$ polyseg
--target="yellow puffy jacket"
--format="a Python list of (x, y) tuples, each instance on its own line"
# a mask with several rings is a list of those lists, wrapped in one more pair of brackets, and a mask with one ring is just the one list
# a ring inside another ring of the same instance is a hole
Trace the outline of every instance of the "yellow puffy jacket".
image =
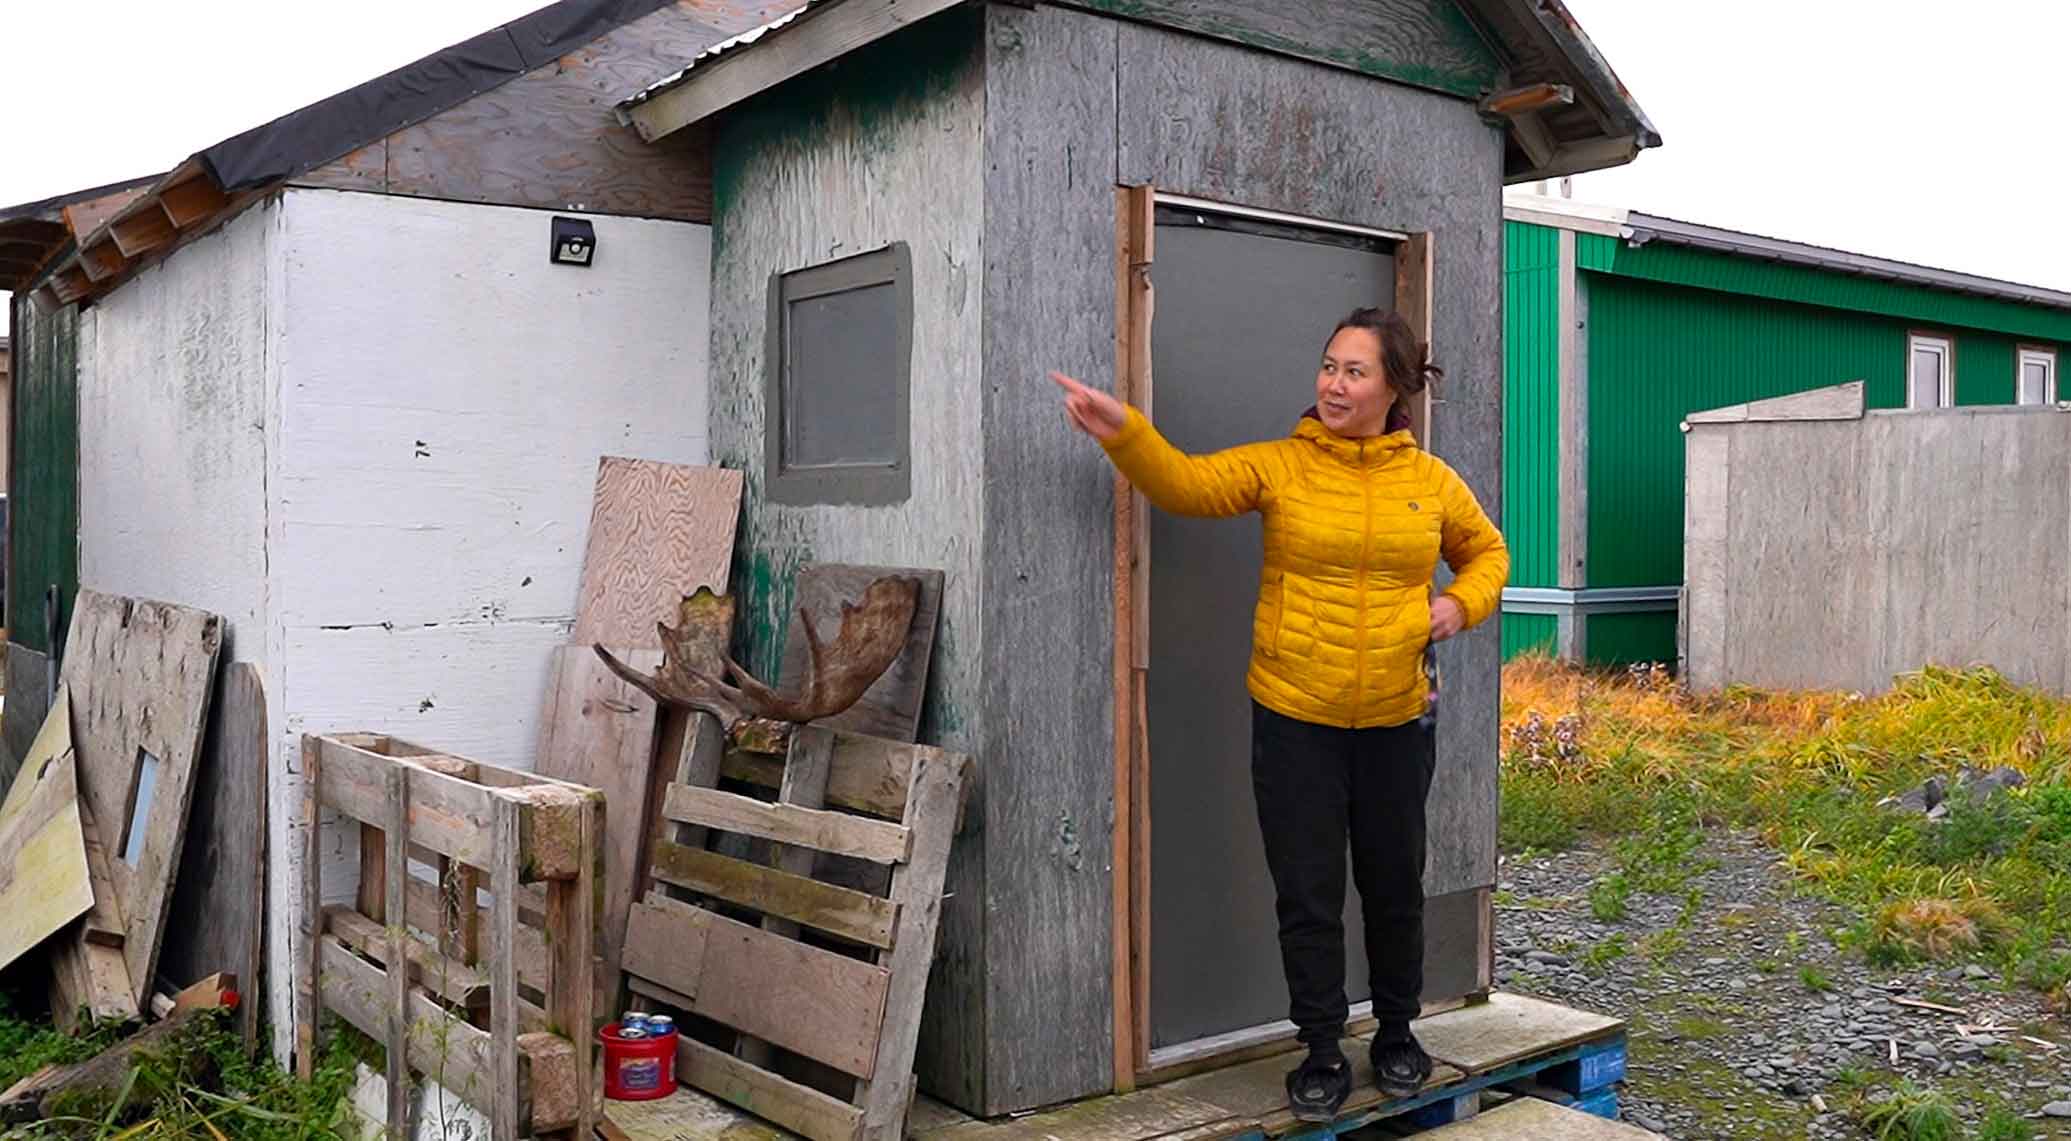
[(1115, 465), (1154, 505), (1176, 514), (1225, 518), (1257, 509), (1263, 516), (1264, 554), (1260, 597), (1255, 612), (1248, 690), (1261, 705), (1297, 720), (1345, 728), (1393, 727), (1423, 715), (1428, 690), (1420, 659), (1429, 641), (1430, 587), (1441, 554), (1457, 575), (1445, 592), (1460, 604), (1471, 627), (1495, 612), (1510, 569), (1507, 545), (1464, 482), (1447, 464), (1418, 448), (1407, 430), (1369, 439), (1338, 438), (1313, 416), (1304, 416), (1290, 437), (1193, 457), (1172, 446), (1132, 407), (1123, 430), (1103, 445)]

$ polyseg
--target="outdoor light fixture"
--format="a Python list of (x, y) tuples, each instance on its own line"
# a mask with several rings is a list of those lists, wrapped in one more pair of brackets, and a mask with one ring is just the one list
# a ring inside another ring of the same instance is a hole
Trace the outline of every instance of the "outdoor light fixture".
[(555, 264), (589, 267), (592, 263), (596, 247), (596, 239), (593, 225), (589, 220), (556, 216), (551, 219), (550, 261)]

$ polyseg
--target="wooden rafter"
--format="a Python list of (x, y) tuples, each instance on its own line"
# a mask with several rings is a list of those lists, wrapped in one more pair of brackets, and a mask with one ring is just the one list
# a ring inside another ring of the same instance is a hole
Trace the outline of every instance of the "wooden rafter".
[(1574, 88), (1564, 84), (1539, 83), (1493, 93), (1481, 100), (1480, 109), (1485, 114), (1507, 117), (1536, 113), (1558, 106), (1572, 105), (1575, 100)]
[(89, 280), (97, 283), (120, 274), (128, 265), (128, 261), (110, 238), (103, 237), (92, 244), (83, 247), (78, 262)]
[(230, 200), (227, 194), (204, 173), (197, 172), (194, 176), (169, 186), (158, 195), (159, 205), (173, 227), (184, 230), (209, 219), (228, 205)]
[(110, 227), (110, 233), (116, 247), (126, 257), (137, 258), (161, 247), (177, 237), (177, 231), (162, 207), (147, 205), (145, 209), (138, 210), (114, 221)]

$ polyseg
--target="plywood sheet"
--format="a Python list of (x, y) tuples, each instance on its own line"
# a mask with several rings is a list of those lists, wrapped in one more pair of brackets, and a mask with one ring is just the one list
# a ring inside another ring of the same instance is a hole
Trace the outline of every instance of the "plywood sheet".
[(1661, 1136), (1649, 1131), (1535, 1098), (1523, 1097), (1469, 1119), (1441, 1127), (1421, 1135), (1436, 1141), (1507, 1141), (1529, 1137), (1535, 1141), (1621, 1141)]
[[(172, 990), (191, 984), (218, 971), (234, 972), (249, 993), (257, 993), (264, 924), (264, 888), (267, 820), (267, 726), (264, 688), (258, 666), (242, 662), (225, 667), (199, 771), (173, 896), (172, 914), (179, 919), (168, 925), (158, 974)], [(259, 1002), (240, 1003), (236, 1018), (247, 1049), (255, 1045)]]
[(697, 1090), (680, 1085), (673, 1096), (649, 1101), (606, 1101), (598, 1132), (607, 1141), (687, 1141), (698, 1138), (724, 1138), (728, 1141), (782, 1141), (793, 1136)]
[(794, 588), (794, 612), (787, 631), (779, 690), (793, 694), (802, 688), (810, 657), (800, 613), (810, 615), (822, 642), (831, 642), (839, 629), (842, 604), (859, 602), (872, 581), (890, 574), (920, 579), (920, 596), (906, 645), (891, 665), (849, 710), (816, 723), (826, 727), (906, 742), (916, 741), (939, 618), (945, 575), (939, 570), (815, 563), (800, 570)]
[(141, 995), (150, 993), (181, 850), (210, 701), (223, 624), (218, 616), (195, 609), (81, 590), (76, 602), (61, 675), (70, 692), (81, 797), (100, 828), (125, 932), (123, 952), (132, 990)]
[(573, 641), (585, 645), (658, 647), (657, 621), (674, 620), (680, 600), (702, 586), (726, 594), (743, 480), (741, 471), (606, 456), (600, 462)]
[(79, 818), (68, 697), (61, 685), (42, 729), (34, 739), (0, 809), (0, 968), (5, 966), (92, 908), (93, 894)]
[[(647, 867), (655, 789), (658, 710), (653, 699), (615, 676), (588, 646), (566, 646), (556, 652), (537, 760), (537, 772), (605, 791), (605, 887), (600, 925), (605, 974), (602, 994), (617, 994), (619, 960), (628, 912), (638, 894), (642, 868)], [(618, 648), (613, 651), (636, 669), (651, 672), (660, 667), (661, 651)]]
[(1430, 1056), (1469, 1073), (1480, 1073), (1523, 1058), (1617, 1033), (1624, 1025), (1621, 1020), (1520, 995), (1497, 992), (1488, 1000), (1413, 1023), (1413, 1029)]

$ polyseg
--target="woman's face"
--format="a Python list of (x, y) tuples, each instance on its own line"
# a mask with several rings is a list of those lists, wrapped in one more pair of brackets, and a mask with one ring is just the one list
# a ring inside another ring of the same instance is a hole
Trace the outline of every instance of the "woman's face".
[(1325, 426), (1340, 437), (1355, 438), (1381, 436), (1394, 395), (1385, 380), (1381, 362), (1381, 341), (1374, 331), (1353, 327), (1339, 330), (1327, 344), (1316, 380), (1317, 411)]

